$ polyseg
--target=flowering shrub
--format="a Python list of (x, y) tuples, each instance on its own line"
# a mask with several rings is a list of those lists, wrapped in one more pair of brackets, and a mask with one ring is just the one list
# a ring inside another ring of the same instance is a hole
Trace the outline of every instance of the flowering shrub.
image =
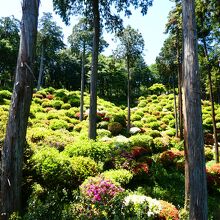
[(214, 164), (208, 167), (207, 170), (207, 177), (208, 183), (212, 185), (213, 186), (220, 187), (220, 163), (216, 163), (218, 164)]
[(135, 174), (139, 174), (143, 172), (147, 174), (149, 173), (149, 168), (147, 163), (138, 163), (138, 164), (134, 166), (133, 171)]
[(90, 178), (88, 178), (80, 187), (80, 188), (82, 195), (88, 199), (93, 203), (98, 203), (104, 205), (108, 204), (112, 198), (122, 191), (124, 191), (124, 189), (119, 186), (118, 186), (110, 180), (105, 178), (101, 176), (98, 177)]
[(179, 217), (179, 213), (175, 206), (170, 203), (167, 202), (162, 200), (159, 200), (160, 203), (162, 208), (159, 213), (160, 219), (169, 220), (177, 220), (181, 219)]
[(129, 195), (125, 197), (123, 202), (125, 206), (125, 209), (129, 209), (127, 211), (130, 217), (131, 216), (136, 218), (134, 219), (140, 219), (138, 220), (145, 219), (153, 219), (157, 217), (162, 209), (162, 207), (159, 201), (150, 197), (148, 197), (144, 195), (138, 195), (132, 194), (134, 195)]
[[(179, 162), (184, 156), (184, 152), (182, 151), (177, 150), (173, 151), (174, 150), (169, 150), (167, 151), (166, 151), (160, 154), (160, 160), (162, 164), (166, 167), (168, 167), (176, 165), (178, 167), (180, 166)], [(181, 162), (183, 162), (182, 160)]]
[(49, 94), (45, 96), (47, 97), (46, 98), (50, 100), (52, 100), (54, 97), (54, 95)]

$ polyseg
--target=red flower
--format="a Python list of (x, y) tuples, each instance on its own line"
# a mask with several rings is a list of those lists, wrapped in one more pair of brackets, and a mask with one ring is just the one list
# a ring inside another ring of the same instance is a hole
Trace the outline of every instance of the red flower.
[(53, 95), (49, 94), (45, 96), (47, 97), (46, 98), (50, 100), (51, 100), (55, 97)]
[(147, 150), (145, 148), (136, 146), (137, 147), (133, 147), (131, 151), (131, 153), (135, 159), (136, 158), (139, 157), (145, 154), (147, 154)]
[(168, 219), (173, 220), (177, 220), (181, 219), (179, 217), (179, 213), (175, 206), (170, 203), (167, 202), (162, 200), (159, 200), (162, 207), (162, 211), (161, 209), (159, 216), (160, 214), (160, 219)]
[(146, 173), (147, 175), (149, 173), (149, 169), (147, 164), (145, 163), (140, 163), (138, 164), (133, 168), (133, 172), (136, 174), (142, 171)]

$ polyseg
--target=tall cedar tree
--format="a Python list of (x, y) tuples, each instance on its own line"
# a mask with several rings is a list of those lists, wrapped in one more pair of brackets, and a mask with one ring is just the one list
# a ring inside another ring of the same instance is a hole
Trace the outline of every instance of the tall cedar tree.
[(130, 109), (131, 89), (131, 69), (134, 65), (135, 61), (136, 61), (140, 58), (144, 48), (144, 41), (142, 35), (138, 31), (134, 29), (130, 26), (127, 26), (123, 31), (118, 34), (118, 37), (120, 41), (120, 45), (118, 47), (116, 52), (118, 56), (124, 58), (126, 63), (127, 75), (127, 107), (128, 111), (127, 114), (127, 132), (129, 133), (131, 125), (130, 122), (130, 116), (131, 114)]
[(33, 65), (36, 45), (37, 27), (38, 18), (39, 0), (23, 0), (22, 5), (22, 14), (21, 31), (20, 46), (17, 63), (16, 74), (10, 108), (9, 117), (7, 125), (5, 141), (4, 141), (2, 153), (2, 168), (1, 191), (1, 216), (3, 220), (7, 220), (12, 212), (21, 210), (21, 195), (22, 173), (23, 156), (27, 126), (28, 118), (32, 97), (34, 77), (33, 70)]
[(204, 151), (204, 142), (202, 124), (201, 104), (200, 87), (200, 77), (198, 69), (198, 62), (197, 41), (195, 17), (195, 11), (194, 0), (183, 0), (182, 4), (183, 10), (183, 43), (184, 49), (183, 78), (183, 95), (184, 133), (185, 145), (186, 149), (185, 154), (186, 165), (185, 170), (186, 178), (186, 200), (189, 205), (190, 219), (201, 220), (207, 220), (207, 190), (206, 175)]

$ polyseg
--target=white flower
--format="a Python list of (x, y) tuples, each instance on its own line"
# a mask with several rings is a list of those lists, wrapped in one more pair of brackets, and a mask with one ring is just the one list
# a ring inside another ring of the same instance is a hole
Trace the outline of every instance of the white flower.
[(129, 203), (140, 204), (145, 203), (143, 202), (147, 201), (147, 198), (149, 197), (142, 195), (130, 195), (126, 197), (125, 196), (124, 203), (127, 207), (129, 204)]
[(145, 202), (149, 203), (148, 204), (148, 207), (149, 209), (147, 213), (148, 217), (155, 216), (153, 215), (159, 214), (162, 209), (162, 207), (159, 201), (150, 197), (149, 197), (142, 195), (138, 195), (132, 194), (134, 195), (130, 195), (126, 197), (125, 196), (124, 202), (125, 206), (127, 206), (131, 203), (136, 204), (141, 204)]

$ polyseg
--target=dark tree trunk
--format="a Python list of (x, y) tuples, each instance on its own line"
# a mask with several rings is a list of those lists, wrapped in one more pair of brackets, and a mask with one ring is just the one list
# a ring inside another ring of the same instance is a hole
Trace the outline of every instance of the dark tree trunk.
[(80, 121), (84, 120), (83, 119), (84, 110), (83, 112), (84, 105), (84, 97), (85, 81), (85, 42), (83, 42), (83, 46), (82, 59), (81, 77), (81, 89), (80, 104)]
[(207, 220), (208, 213), (207, 209), (207, 194), (206, 173), (204, 151), (204, 142), (202, 124), (201, 104), (200, 87), (200, 77), (198, 69), (198, 62), (197, 39), (196, 33), (195, 14), (195, 8), (193, 0), (183, 0), (182, 7), (183, 5), (183, 26), (184, 58), (183, 71), (184, 69), (183, 86), (183, 98), (184, 130), (184, 134), (185, 142), (188, 164), (188, 174), (186, 177), (186, 181), (189, 181), (189, 211), (190, 215), (189, 219), (198, 220)]
[(96, 139), (96, 135), (97, 111), (97, 82), (98, 62), (99, 45), (100, 29), (100, 24), (99, 5), (99, 0), (94, 0), (92, 1), (93, 7), (93, 25), (94, 25), (93, 29), (94, 34), (93, 39), (93, 43), (92, 62), (92, 66), (90, 88), (90, 103), (89, 122), (89, 138), (92, 139)]
[(43, 71), (44, 67), (44, 45), (42, 44), (41, 52), (40, 67), (38, 79), (37, 87), (37, 91), (39, 91), (42, 84)]
[(130, 61), (128, 56), (127, 59), (127, 72), (128, 76), (127, 83), (127, 132), (129, 135), (130, 127), (131, 127), (130, 120), (130, 114), (131, 116), (130, 109), (130, 77), (131, 79), (130, 72)]
[(177, 54), (178, 70), (178, 106), (179, 122), (179, 132), (180, 130), (179, 136), (180, 140), (183, 140), (183, 117), (182, 100), (182, 56), (180, 54), (179, 36), (179, 32), (177, 29)]
[(219, 163), (219, 156), (218, 143), (217, 134), (216, 123), (215, 116), (214, 101), (213, 90), (212, 86), (211, 69), (209, 62), (209, 55), (207, 49), (206, 41), (203, 37), (203, 41), (205, 56), (207, 60), (208, 64), (207, 63), (208, 78), (210, 93), (210, 98), (212, 113), (213, 132), (214, 137), (215, 149), (215, 159), (216, 163)]
[(174, 73), (173, 75), (173, 87), (174, 101), (174, 107), (175, 121), (176, 136), (177, 138), (178, 136), (178, 129), (179, 131), (178, 126), (178, 120), (177, 111), (176, 96), (175, 88), (174, 77)]
[(22, 7), (22, 14), (21, 33), (20, 46), (17, 63), (16, 74), (9, 115), (6, 132), (5, 140), (3, 145), (2, 158), (2, 168), (1, 191), (1, 203), (2, 207), (1, 214), (2, 219), (7, 220), (12, 212), (21, 210), (21, 191), (22, 175), (23, 153), (24, 149), (28, 118), (32, 96), (34, 78), (33, 71), (32, 73), (35, 52), (37, 29), (38, 14), (39, 0), (23, 0)]

